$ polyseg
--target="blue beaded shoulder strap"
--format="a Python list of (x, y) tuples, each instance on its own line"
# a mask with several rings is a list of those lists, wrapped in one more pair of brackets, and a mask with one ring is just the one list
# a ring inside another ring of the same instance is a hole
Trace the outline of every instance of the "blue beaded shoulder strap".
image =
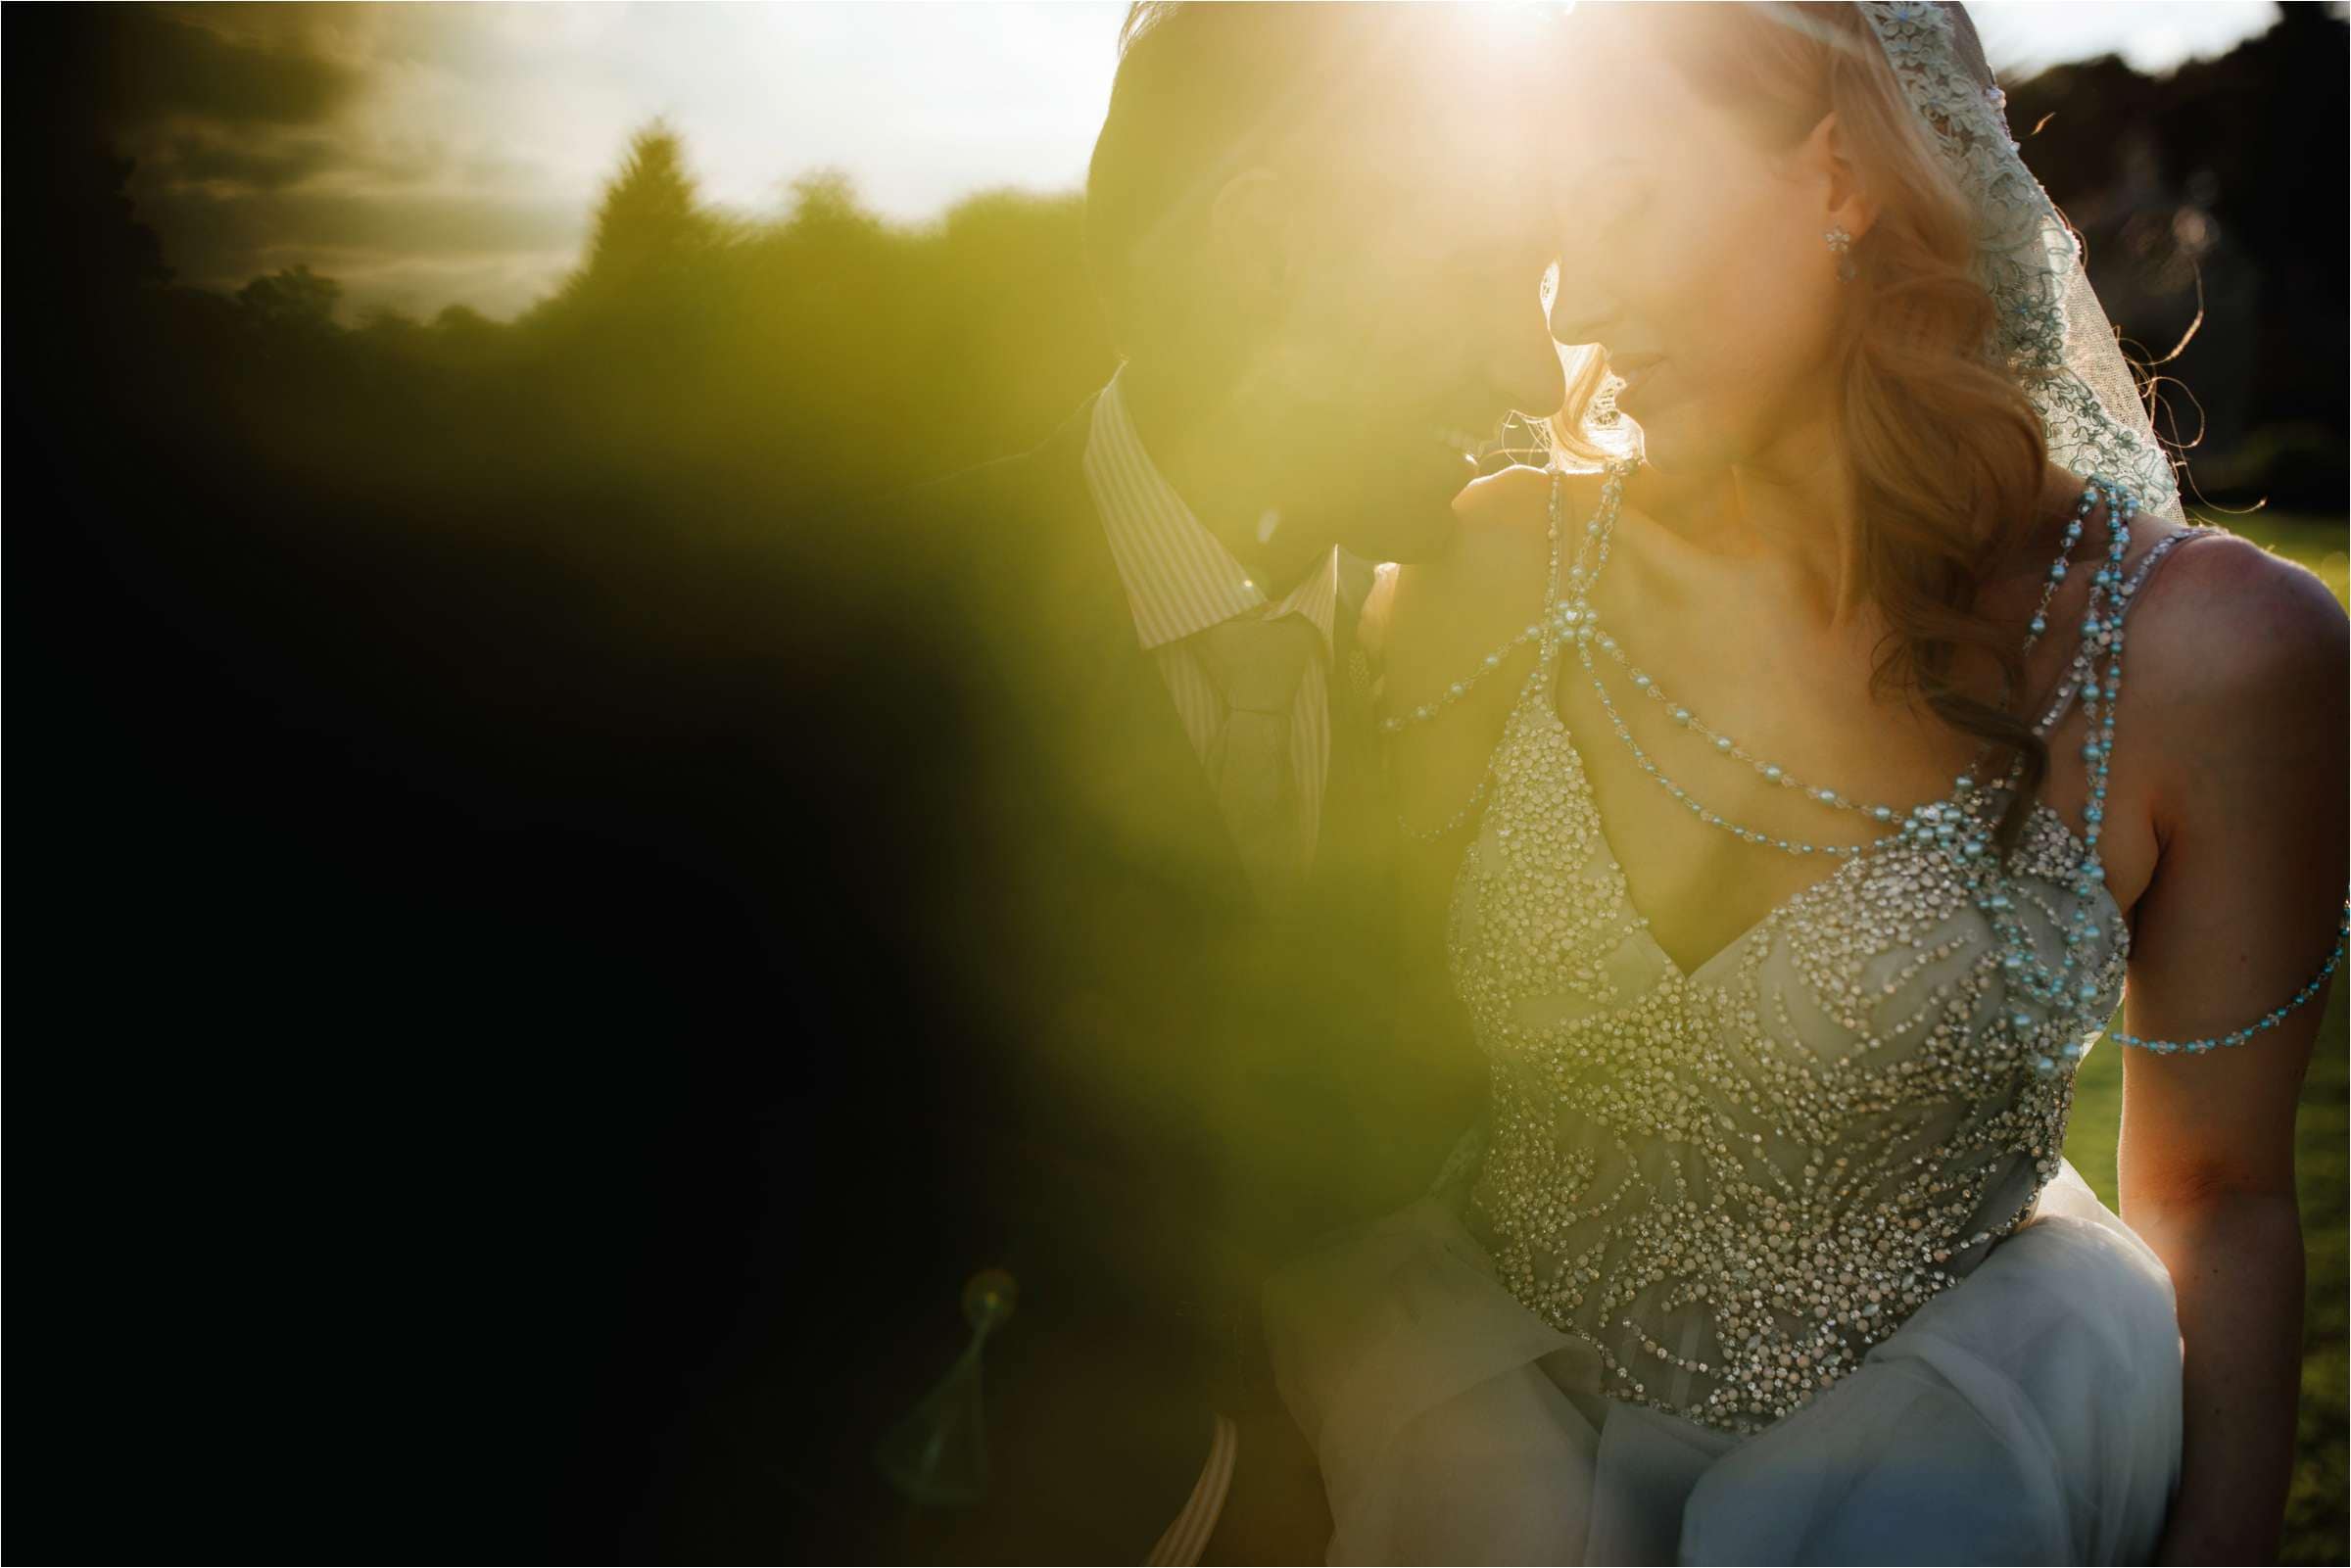
[[(2097, 854), (2114, 741), (2114, 709), (2119, 696), (2125, 622), (2138, 593), (2159, 564), (2185, 540), (2226, 531), (2202, 526), (2178, 529), (2155, 542), (2127, 580), (2122, 569), (2131, 520), (2139, 507), (2132, 492), (2095, 477), (2086, 487), (2066, 531), (2066, 552), (2080, 540), (2094, 506), (2104, 501), (2108, 546), (2093, 575), (2081, 625), (2081, 638), (2067, 675), (2034, 728), (2040, 735), (2051, 734), (2078, 697), (2084, 707), (2087, 734), (2081, 753), (2089, 775), (2084, 836), (2085, 857), (2075, 886), (2085, 898), (2103, 873)], [(2174, 1041), (2148, 1039), (2113, 1028), (2104, 1037), (2155, 1054), (2198, 1054), (2241, 1044), (2281, 1022), (2317, 997), (2341, 964), (2351, 937), (2351, 900), (2347, 900), (2338, 923), (2335, 946), (2317, 974), (2286, 1002), (2249, 1024), (2220, 1036)], [(2020, 957), (2024, 993), (2038, 1001), (2064, 1004), (2077, 936), (2069, 934), (2066, 955), (2054, 973), (2035, 958), (2020, 931), (2010, 950)], [(2028, 648), (2048, 629), (2047, 606), (2073, 567), (2063, 553), (2052, 569), (2025, 643)]]

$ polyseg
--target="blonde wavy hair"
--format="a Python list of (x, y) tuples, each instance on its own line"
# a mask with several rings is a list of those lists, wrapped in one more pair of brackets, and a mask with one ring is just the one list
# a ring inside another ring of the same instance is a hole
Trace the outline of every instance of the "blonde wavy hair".
[[(1986, 585), (2015, 562), (2044, 520), (2047, 455), (2042, 427), (2025, 386), (1991, 347), (1996, 307), (1975, 272), (1976, 215), (1935, 150), (1863, 16), (1850, 4), (1674, 4), (1646, 11), (1650, 38), (1701, 95), (1730, 113), (1766, 151), (1794, 150), (1827, 114), (1837, 114), (1849, 161), (1879, 209), (1876, 222), (1849, 254), (1857, 273), (1847, 286), (1835, 356), (1840, 386), (1839, 420), (1860, 524), (1861, 583), (1889, 627), (1872, 678), (1881, 694), (1912, 693), (1953, 731), (1991, 742), (2024, 762), (2021, 785), (2000, 822), (2000, 841), (2012, 844), (2047, 773), (2047, 747), (2007, 704), (2022, 691), (2017, 629), (1977, 609)], [(1552, 424), (1564, 457), (1592, 451), (1591, 405), (1602, 384), (1598, 364), (1570, 364), (1571, 401)]]

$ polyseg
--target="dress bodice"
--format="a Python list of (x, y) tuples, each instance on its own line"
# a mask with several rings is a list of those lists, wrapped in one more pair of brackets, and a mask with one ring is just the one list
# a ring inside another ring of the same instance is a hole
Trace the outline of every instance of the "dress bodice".
[[(1559, 643), (1547, 638), (1492, 758), (1485, 808), (1456, 879), (1448, 939), (1452, 973), (1492, 1075), (1492, 1120), (1467, 1217), (1511, 1292), (1544, 1320), (1595, 1348), (1608, 1394), (1735, 1432), (1757, 1430), (1803, 1404), (2029, 1217), (2041, 1187), (2058, 1175), (2079, 1051), (2121, 997), (2129, 929), (2105, 884), (2078, 881), (2084, 844), (2053, 810), (2037, 804), (1998, 879), (2003, 941), (1960, 855), (1979, 853), (1998, 791), (1922, 808), (1922, 830), (1843, 862), (1694, 971), (1684, 973), (1651, 934), (1606, 835), (1584, 766), (1553, 694)], [(2071, 944), (2079, 1006), (2024, 1005), (2006, 981), (2020, 926), (2044, 962)], [(2071, 695), (2061, 690), (2041, 726), (2053, 726)], [(2147, 551), (2133, 591), (2170, 543)]]

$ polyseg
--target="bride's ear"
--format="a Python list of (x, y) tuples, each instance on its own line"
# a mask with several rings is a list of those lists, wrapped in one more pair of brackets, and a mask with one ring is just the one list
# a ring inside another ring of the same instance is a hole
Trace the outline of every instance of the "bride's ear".
[(1208, 242), (1211, 263), (1227, 296), (1247, 318), (1261, 321), (1278, 313), (1287, 296), (1291, 272), (1291, 214), (1285, 201), (1281, 176), (1269, 168), (1251, 168), (1233, 176), (1220, 189), (1209, 210)]
[(1823, 227), (1840, 228), (1857, 240), (1869, 232), (1879, 215), (1879, 206), (1866, 189), (1849, 155), (1850, 144), (1837, 114), (1833, 111), (1822, 118), (1807, 136), (1799, 154), (1803, 167), (1820, 181), (1823, 194)]

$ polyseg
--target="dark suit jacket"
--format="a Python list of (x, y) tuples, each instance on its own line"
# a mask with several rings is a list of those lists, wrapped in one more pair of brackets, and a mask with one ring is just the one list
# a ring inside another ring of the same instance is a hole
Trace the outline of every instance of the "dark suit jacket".
[(922, 628), (906, 638), (953, 670), (954, 711), (929, 715), (906, 758), (923, 815), (953, 826), (919, 889), (912, 934), (945, 1005), (924, 1060), (951, 1088), (919, 1134), (954, 1175), (935, 1215), (906, 1217), (936, 1260), (927, 1366), (943, 1367), (955, 1335), (945, 1307), (962, 1273), (989, 1263), (1010, 1268), (1024, 1292), (1017, 1317), (988, 1349), (989, 1440), (998, 1477), (988, 1503), (940, 1528), (957, 1555), (1135, 1560), (1185, 1499), (1207, 1449), (1212, 1410), (1256, 1414), (1244, 1424), (1239, 1490), (1296, 1434), (1263, 1430), (1280, 1419), (1266, 1368), (1256, 1302), (1265, 1271), (1319, 1233), (1409, 1198), (1433, 1169), (1444, 1116), (1400, 1068), (1393, 1041), (1393, 816), (1373, 761), (1363, 685), (1352, 676), (1354, 604), (1341, 604), (1332, 681), (1333, 755), (1316, 859), (1301, 907), (1274, 918), (1255, 906), (1212, 793), (1156, 667), (1142, 648), (1080, 466), (1091, 404), (1038, 450), (927, 488), (914, 500), (925, 549)]

